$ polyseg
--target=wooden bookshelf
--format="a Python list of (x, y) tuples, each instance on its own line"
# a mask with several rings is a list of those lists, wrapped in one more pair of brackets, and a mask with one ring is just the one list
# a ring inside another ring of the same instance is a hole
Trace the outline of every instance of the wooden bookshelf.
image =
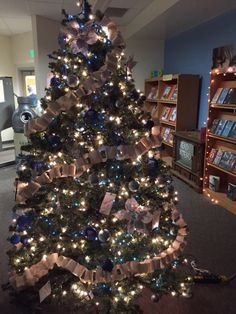
[[(160, 123), (161, 127), (169, 127), (172, 133), (179, 131), (191, 130), (196, 129), (198, 117), (199, 87), (200, 79), (198, 75), (172, 74), (167, 75), (163, 75), (163, 77), (150, 79), (145, 80), (145, 95), (147, 99), (144, 106), (144, 111), (152, 112), (152, 119)], [(165, 107), (176, 108), (176, 122), (161, 120), (162, 113)], [(172, 86), (177, 85), (177, 95), (176, 100), (162, 99), (163, 93), (167, 86)], [(172, 164), (173, 150), (173, 145), (169, 143), (164, 142), (165, 150), (162, 158), (170, 164)], [(153, 87), (157, 90), (157, 95), (156, 99), (150, 99), (149, 95)]]
[[(205, 158), (204, 175), (204, 193), (213, 203), (218, 204), (236, 215), (236, 201), (233, 201), (227, 198), (227, 191), (228, 183), (236, 184), (236, 174), (233, 169), (231, 170), (224, 168), (220, 165), (208, 162), (208, 158), (212, 149), (212, 148), (221, 149), (236, 154), (236, 139), (229, 137), (214, 134), (210, 132), (213, 122), (215, 119), (236, 121), (236, 105), (230, 104), (211, 103), (211, 102), (218, 88), (236, 88), (236, 75), (233, 73), (211, 73), (211, 80), (209, 98), (208, 120), (207, 127)], [(220, 186), (219, 191), (216, 192), (209, 189), (209, 176), (211, 175), (220, 177)]]
[(212, 191), (208, 188), (206, 188), (205, 190), (204, 188), (204, 193), (212, 202), (221, 206), (229, 211), (235, 215), (236, 215), (236, 209), (235, 202), (232, 201), (228, 198), (227, 197), (225, 193), (220, 192), (216, 192)]

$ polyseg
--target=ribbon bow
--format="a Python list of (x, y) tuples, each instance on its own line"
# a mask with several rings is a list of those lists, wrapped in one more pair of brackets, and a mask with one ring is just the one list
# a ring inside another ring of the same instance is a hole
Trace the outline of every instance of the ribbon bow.
[(129, 233), (133, 233), (135, 229), (136, 230), (143, 233), (147, 233), (148, 232), (147, 228), (147, 224), (148, 224), (152, 221), (153, 215), (149, 212), (151, 208), (149, 208), (139, 205), (137, 201), (133, 198), (126, 200), (125, 207), (125, 209), (123, 210), (118, 211), (115, 215), (119, 220), (128, 220), (128, 227), (127, 229)]

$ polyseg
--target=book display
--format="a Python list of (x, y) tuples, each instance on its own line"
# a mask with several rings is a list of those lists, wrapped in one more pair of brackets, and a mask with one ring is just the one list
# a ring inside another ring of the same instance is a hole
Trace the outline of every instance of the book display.
[(144, 108), (145, 111), (152, 112), (152, 119), (160, 122), (162, 128), (163, 142), (165, 146), (165, 149), (162, 153), (162, 158), (170, 165), (172, 165), (173, 147), (173, 136), (174, 132), (178, 131), (191, 130), (197, 127), (198, 108), (199, 90), (199, 75), (187, 75), (183, 74), (175, 75), (170, 75), (163, 75), (163, 77), (150, 79), (145, 80), (145, 92), (146, 100)]
[[(228, 72), (226, 73), (211, 73), (211, 82), (209, 98), (209, 108), (208, 115), (207, 138), (206, 136), (207, 143), (205, 157), (204, 186), (204, 193), (210, 198), (213, 203), (219, 204), (223, 207), (236, 214), (235, 190), (236, 182), (236, 76), (232, 73)], [(219, 177), (217, 189), (212, 188), (213, 177)]]

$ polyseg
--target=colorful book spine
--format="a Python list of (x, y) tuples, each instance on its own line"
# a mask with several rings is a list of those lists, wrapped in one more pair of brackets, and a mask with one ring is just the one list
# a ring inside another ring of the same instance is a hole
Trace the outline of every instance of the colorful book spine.
[(228, 183), (227, 192), (227, 196), (230, 200), (235, 201), (236, 201), (236, 185), (232, 184), (233, 183)]
[(215, 119), (212, 124), (212, 126), (210, 130), (210, 133), (215, 134), (215, 132), (217, 128), (218, 124), (220, 120), (221, 119)]
[(214, 96), (213, 97), (211, 102), (213, 103), (217, 103), (217, 101), (223, 89), (224, 88), (218, 88)]
[(218, 151), (213, 161), (213, 164), (218, 165), (219, 165), (219, 164), (224, 152), (222, 150), (218, 150)]
[(228, 120), (225, 126), (221, 135), (221, 136), (228, 137), (232, 128), (234, 124), (234, 121), (230, 120)]
[(227, 122), (227, 120), (220, 120), (216, 129), (215, 134), (220, 136), (222, 133)]
[(217, 103), (222, 104), (223, 104), (226, 97), (229, 91), (229, 88), (224, 88), (221, 93), (218, 99), (217, 98)]

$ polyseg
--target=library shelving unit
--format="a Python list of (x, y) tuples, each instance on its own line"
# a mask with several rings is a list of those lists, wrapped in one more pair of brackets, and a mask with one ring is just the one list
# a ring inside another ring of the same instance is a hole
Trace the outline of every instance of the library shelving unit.
[[(197, 126), (198, 115), (199, 89), (200, 78), (198, 75), (182, 74), (168, 74), (159, 78), (147, 79), (145, 81), (145, 91), (146, 101), (144, 106), (144, 110), (152, 113), (152, 118), (160, 123), (162, 129), (166, 128), (170, 128), (172, 134), (178, 131), (194, 130)], [(172, 165), (173, 147), (173, 143), (163, 141), (165, 148), (162, 153), (162, 157), (170, 166)], [(174, 122), (169, 121), (168, 119), (164, 121), (162, 118), (163, 111), (167, 108), (176, 108), (176, 118)], [(167, 99), (163, 99), (163, 94), (168, 86), (176, 86), (176, 96), (174, 100)], [(150, 98), (151, 91), (156, 89), (156, 94), (154, 91), (154, 97)]]
[[(231, 104), (213, 103), (212, 100), (218, 88), (236, 88), (236, 73), (227, 72), (223, 73), (215, 72), (215, 71), (211, 73), (211, 80), (209, 96), (209, 102), (207, 130), (206, 140), (205, 159), (204, 179), (203, 192), (212, 202), (221, 206), (236, 215), (236, 201), (233, 201), (226, 196), (228, 183), (236, 185), (236, 173), (232, 170), (228, 170), (217, 164), (217, 166), (208, 159), (212, 149), (227, 151), (236, 154), (236, 139), (222, 136), (211, 133), (212, 124), (215, 119), (224, 120), (231, 120), (236, 122), (236, 104)], [(209, 189), (209, 175), (220, 177), (220, 184), (219, 191), (216, 192)]]

